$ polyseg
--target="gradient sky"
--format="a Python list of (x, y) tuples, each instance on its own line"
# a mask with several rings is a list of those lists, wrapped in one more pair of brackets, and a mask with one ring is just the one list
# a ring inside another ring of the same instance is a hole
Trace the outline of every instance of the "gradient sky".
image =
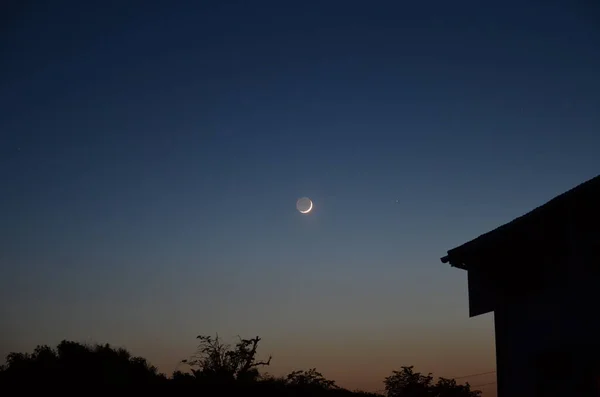
[[(193, 351), (197, 334), (263, 336), (262, 353), (274, 355), (273, 373), (315, 367), (344, 386), (380, 390), (383, 378), (404, 364), (447, 377), (494, 370), (493, 315), (468, 319), (466, 273), (439, 262), (446, 251), (526, 212), (562, 192), (598, 174), (600, 167), (600, 37), (598, 11), (571, 0), (562, 6), (512, 0), (499, 2), (303, 1), (216, 1), (189, 2), (87, 1), (18, 2), (2, 16), (0, 79), (0, 354), (31, 350), (37, 343), (57, 344), (62, 338), (123, 345), (170, 373)], [(308, 216), (297, 213), (294, 202), (303, 195), (314, 199), (314, 211)], [(471, 384), (485, 383), (491, 378), (477, 378)]]

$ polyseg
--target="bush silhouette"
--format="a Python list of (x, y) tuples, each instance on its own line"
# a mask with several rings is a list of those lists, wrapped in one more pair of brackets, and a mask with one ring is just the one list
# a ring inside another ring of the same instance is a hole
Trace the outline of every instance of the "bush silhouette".
[(469, 384), (462, 385), (458, 385), (454, 379), (440, 378), (437, 383), (433, 384), (433, 378), (432, 374), (424, 375), (418, 372), (414, 372), (412, 366), (404, 367), (399, 371), (395, 371), (384, 380), (385, 388), (388, 397), (478, 397), (481, 393), (478, 391), (472, 391)]
[(330, 390), (339, 388), (334, 381), (328, 380), (320, 373), (316, 371), (316, 367), (307, 371), (302, 370), (296, 371), (291, 372), (293, 373), (288, 374), (286, 380), (288, 385), (312, 390), (317, 389)]
[(215, 338), (201, 335), (197, 337), (200, 342), (196, 352), (190, 359), (182, 360), (182, 362), (188, 364), (191, 368), (192, 374), (198, 379), (206, 382), (217, 383), (230, 383), (234, 381), (252, 382), (257, 380), (260, 375), (258, 368), (262, 366), (268, 366), (271, 360), (270, 356), (267, 361), (258, 361), (256, 357), (258, 345), (261, 339), (259, 336), (251, 339), (245, 339), (239, 338), (239, 342), (233, 348), (229, 345), (222, 342), (217, 334)]
[(32, 354), (22, 353), (10, 353), (6, 359), (6, 363), (0, 372), (0, 380), (1, 384), (16, 383), (26, 386), (31, 379), (49, 386), (65, 386), (76, 382), (82, 385), (101, 385), (114, 386), (149, 385), (166, 381), (166, 377), (158, 372), (157, 368), (150, 365), (143, 357), (132, 357), (125, 349), (114, 349), (107, 344), (90, 346), (68, 341), (62, 341), (54, 350), (47, 345), (37, 346)]
[[(278, 377), (260, 373), (260, 369), (270, 365), (271, 357), (266, 360), (256, 359), (260, 338), (241, 339), (233, 346), (223, 343), (219, 337), (198, 336), (200, 342), (196, 353), (189, 359), (182, 362), (189, 364), (190, 372), (175, 371), (168, 379), (142, 357), (134, 357), (124, 348), (114, 348), (107, 344), (88, 345), (64, 340), (54, 349), (44, 345), (36, 347), (32, 353), (9, 353), (5, 365), (0, 366), (0, 383), (7, 391), (7, 386), (18, 387), (20, 392), (26, 392), (43, 386), (45, 391), (54, 390), (61, 391), (70, 390), (84, 392), (101, 388), (140, 390), (146, 388), (167, 388), (170, 392), (195, 393), (203, 396), (244, 395), (279, 396), (382, 397), (378, 394), (347, 390), (336, 385), (334, 381), (326, 379), (316, 368), (294, 371), (286, 376)], [(387, 397), (478, 397), (481, 393), (471, 390), (469, 385), (458, 385), (455, 380), (440, 378), (435, 384), (431, 375), (424, 375), (413, 371), (413, 367), (402, 367), (402, 371), (394, 371), (384, 381)]]

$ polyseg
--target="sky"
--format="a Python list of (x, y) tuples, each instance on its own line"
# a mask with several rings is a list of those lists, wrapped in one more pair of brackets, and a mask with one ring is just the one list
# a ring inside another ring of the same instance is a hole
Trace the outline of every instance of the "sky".
[[(375, 390), (383, 388), (382, 379), (405, 364), (441, 376), (459, 376), (495, 370), (493, 313), (469, 319), (466, 273), (439, 262), (445, 252), (522, 214), (595, 175), (600, 171), (600, 51), (599, 12), (584, 2), (491, 1), (370, 2), (360, 1), (128, 1), (58, 1), (49, 2), (13, 2), (5, 7), (0, 38), (0, 270), (0, 354), (31, 350), (38, 344), (57, 344), (61, 339), (115, 344), (145, 357), (169, 374), (194, 351), (197, 334), (217, 334), (235, 343), (235, 336), (262, 336), (262, 355), (273, 354), (272, 374), (314, 367), (343, 386)], [(313, 201), (314, 209), (304, 216), (295, 209), (296, 200), (305, 195)], [(493, 377), (468, 379), (473, 385), (494, 381)]]

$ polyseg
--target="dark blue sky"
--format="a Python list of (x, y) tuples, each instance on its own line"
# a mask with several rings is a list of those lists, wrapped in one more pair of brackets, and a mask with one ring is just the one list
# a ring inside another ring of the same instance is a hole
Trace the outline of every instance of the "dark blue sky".
[[(463, 371), (486, 369), (494, 364), (490, 318), (467, 319), (465, 274), (438, 262), (445, 251), (520, 215), (600, 172), (600, 36), (598, 11), (578, 2), (476, 1), (447, 2), (283, 1), (112, 2), (54, 1), (12, 7), (1, 35), (0, 120), (0, 312), (2, 316), (0, 353), (67, 338), (107, 341), (136, 349), (168, 371), (192, 349), (196, 333), (261, 334), (282, 369), (313, 365), (349, 384), (370, 387), (399, 365), (419, 365), (425, 370), (458, 377), (433, 357), (474, 355)], [(352, 343), (359, 360), (385, 366), (369, 375), (355, 375), (336, 344)], [(307, 217), (294, 209), (300, 196), (310, 196), (316, 209)], [(381, 360), (377, 345), (388, 356)]]

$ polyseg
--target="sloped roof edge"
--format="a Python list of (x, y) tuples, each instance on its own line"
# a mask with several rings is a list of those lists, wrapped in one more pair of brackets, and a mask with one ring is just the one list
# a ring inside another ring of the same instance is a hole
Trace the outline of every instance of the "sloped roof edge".
[(465, 255), (474, 250), (485, 250), (494, 245), (494, 243), (507, 234), (512, 232), (530, 222), (535, 218), (551, 216), (555, 213), (567, 203), (573, 200), (576, 201), (583, 197), (596, 196), (600, 206), (600, 175), (599, 175), (557, 196), (546, 203), (515, 219), (474, 239), (448, 251), (446, 256), (441, 258), (442, 263), (448, 263), (452, 266), (467, 270), (464, 263)]

